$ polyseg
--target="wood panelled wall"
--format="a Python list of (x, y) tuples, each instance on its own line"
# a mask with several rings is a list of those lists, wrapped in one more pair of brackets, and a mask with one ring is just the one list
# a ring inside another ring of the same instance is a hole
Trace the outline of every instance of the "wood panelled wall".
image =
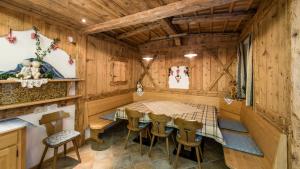
[[(243, 31), (241, 35), (241, 42), (251, 31), (253, 35), (253, 46), (254, 80), (254, 110), (260, 115), (288, 137), (288, 168), (299, 168), (299, 163), (300, 159), (299, 148), (300, 137), (293, 138), (294, 136), (290, 133), (297, 133), (293, 130), (299, 130), (299, 123), (296, 128), (291, 131), (292, 127), (290, 126), (292, 117), (291, 112), (291, 76), (290, 33), (289, 26), (290, 12), (290, 0), (265, 0), (261, 5), (256, 15)], [(293, 146), (295, 148), (294, 151), (290, 148)]]
[(289, 138), (290, 144), (290, 154), (290, 159), (291, 163), (290, 168), (295, 169), (300, 168), (300, 101), (299, 103), (300, 97), (300, 90), (299, 86), (300, 78), (300, 71), (299, 67), (300, 63), (300, 21), (299, 17), (300, 17), (300, 0), (291, 0), (290, 7), (290, 34), (289, 36), (291, 40), (291, 76), (292, 81), (291, 86), (292, 84), (291, 91), (291, 112), (290, 116), (291, 120), (291, 125), (290, 129), (292, 130)]
[[(238, 38), (236, 34), (231, 35), (219, 34), (211, 35), (205, 34), (203, 35), (198, 35), (182, 38), (183, 45), (175, 47), (173, 45), (173, 41), (169, 40), (156, 41), (140, 46), (141, 53), (145, 55), (150, 54), (154, 54), (158, 56), (154, 61), (149, 70), (149, 73), (153, 80), (146, 75), (143, 81), (144, 88), (149, 91), (154, 90), (159, 91), (163, 91), (189, 94), (207, 96), (215, 96), (222, 95), (229, 91), (229, 85), (231, 80), (235, 80), (236, 64), (236, 46)], [(168, 69), (173, 66), (188, 66), (190, 79), (189, 80), (190, 85), (189, 90), (168, 90)], [(184, 57), (184, 54), (191, 51), (197, 53), (197, 57), (190, 59)], [(223, 73), (223, 68), (229, 65), (228, 72), (231, 74)]]
[[(137, 59), (139, 55), (138, 51), (136, 51), (125, 46), (120, 45), (108, 40), (105, 40), (89, 36), (87, 42), (87, 67), (86, 90), (88, 98), (92, 100), (124, 93), (135, 90), (136, 83), (141, 73), (141, 65)], [(113, 75), (111, 68), (113, 61), (117, 59), (127, 60), (127, 70), (126, 75), (127, 83), (125, 84), (111, 85)]]
[(257, 14), (253, 19), (252, 23), (243, 31), (242, 37), (245, 37), (249, 32), (253, 32), (253, 46), (254, 80), (254, 109), (270, 121), (279, 128), (286, 131), (288, 124), (288, 116), (290, 112), (290, 62), (288, 37), (289, 33), (288, 28), (288, 5), (287, 0), (276, 0), (274, 1), (264, 1)]
[[(62, 41), (59, 42), (59, 47), (67, 52), (72, 58), (76, 60), (77, 72), (77, 77), (80, 78), (85, 79), (85, 66), (86, 48), (85, 44), (86, 40), (86, 37), (79, 34), (76, 30), (70, 29), (62, 25), (58, 25), (55, 23), (50, 23), (45, 21), (40, 18), (33, 17), (25, 14), (9, 10), (0, 6), (0, 36), (7, 36), (10, 29), (15, 30), (25, 30), (32, 29), (33, 26), (35, 26), (39, 29), (42, 34), (50, 38), (58, 38)], [(78, 131), (83, 131), (85, 124), (86, 119), (84, 117), (84, 100), (82, 99), (78, 101), (77, 107), (75, 127)], [(79, 88), (79, 94), (85, 96), (85, 87), (84, 83), (80, 83)], [(19, 112), (29, 113), (33, 110), (29, 108), (27, 112), (22, 110), (18, 110), (14, 112), (9, 112), (16, 116), (21, 114)], [(72, 44), (67, 41), (67, 36), (72, 36), (77, 42), (76, 44)], [(1, 55), (4, 55), (2, 52)], [(6, 55), (10, 54), (5, 54)]]

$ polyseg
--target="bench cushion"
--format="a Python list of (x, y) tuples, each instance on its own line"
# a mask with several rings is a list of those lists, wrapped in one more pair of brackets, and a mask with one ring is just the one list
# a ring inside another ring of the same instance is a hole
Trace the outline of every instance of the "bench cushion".
[(235, 150), (251, 154), (259, 156), (263, 156), (263, 153), (259, 148), (252, 138), (249, 135), (223, 130), (221, 130), (225, 143), (224, 147), (226, 147)]
[(241, 122), (234, 120), (221, 118), (221, 119), (218, 120), (219, 126), (221, 129), (225, 129), (230, 130), (241, 132), (248, 132), (248, 130), (246, 128)]
[(174, 128), (168, 127), (166, 127), (165, 130), (166, 134), (169, 134), (174, 131)]
[(138, 128), (143, 129), (149, 126), (151, 124), (149, 123), (141, 123), (140, 121), (139, 126), (140, 127)]
[(115, 119), (115, 113), (117, 112), (112, 112), (107, 114), (101, 115), (100, 114), (100, 118), (106, 120), (114, 121)]
[(51, 147), (53, 147), (61, 145), (63, 143), (70, 141), (76, 137), (80, 135), (81, 134), (77, 131), (73, 130), (63, 130), (63, 131), (56, 133), (48, 137), (44, 140), (45, 143)]

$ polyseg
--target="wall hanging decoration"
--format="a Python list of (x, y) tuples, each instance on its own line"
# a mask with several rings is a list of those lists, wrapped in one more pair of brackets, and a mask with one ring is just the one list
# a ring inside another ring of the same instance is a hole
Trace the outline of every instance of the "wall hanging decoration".
[(16, 43), (17, 38), (15, 37), (17, 36), (13, 36), (12, 33), (12, 29), (10, 29), (9, 33), (6, 39), (10, 42), (9, 43), (13, 44)]
[(71, 66), (74, 62), (74, 61), (70, 55), (68, 62)]
[[(58, 46), (59, 39), (50, 39), (40, 33), (36, 27), (32, 27), (34, 28), (30, 30), (20, 31), (15, 31), (11, 30), (8, 36), (0, 37), (0, 51), (4, 55), (0, 55), (0, 59), (5, 62), (0, 62), (0, 80), (12, 79), (19, 80), (43, 80), (37, 83), (39, 84), (46, 81), (41, 79), (64, 78), (76, 78), (76, 69), (75, 60), (70, 60), (70, 56)], [(8, 42), (9, 38), (14, 45)]]
[(174, 89), (189, 89), (189, 70), (187, 66), (174, 66), (170, 68), (169, 69), (169, 88)]
[(31, 38), (36, 40), (36, 51), (35, 53), (37, 61), (43, 61), (44, 57), (46, 57), (48, 53), (49, 55), (51, 52), (51, 50), (56, 50), (58, 48), (58, 44), (57, 44), (60, 40), (57, 38), (53, 39), (53, 40), (47, 48), (46, 50), (42, 50), (40, 36), (38, 32), (38, 28), (34, 27), (33, 26), (34, 33), (31, 34)]

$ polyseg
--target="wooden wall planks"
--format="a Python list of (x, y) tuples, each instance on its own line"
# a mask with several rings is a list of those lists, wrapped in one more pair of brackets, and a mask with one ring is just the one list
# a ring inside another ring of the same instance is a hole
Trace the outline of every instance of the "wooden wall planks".
[[(141, 74), (140, 70), (142, 69), (140, 64), (137, 59), (139, 57), (139, 53), (124, 46), (119, 45), (109, 41), (89, 36), (87, 42), (87, 74), (86, 83), (87, 85), (86, 89), (87, 95), (89, 99), (98, 98), (102, 98), (106, 96), (110, 96), (134, 90), (137, 81)], [(123, 85), (111, 85), (112, 78), (111, 65), (114, 59), (119, 57), (124, 58), (128, 61), (127, 66), (128, 68), (126, 73), (127, 79), (127, 83)]]
[[(290, 3), (298, 1), (278, 0), (267, 0), (262, 3), (255, 16), (242, 32), (240, 40), (243, 40), (249, 32), (252, 32), (254, 37), (253, 46), (254, 79), (254, 110), (260, 115), (283, 133), (288, 135), (288, 168), (299, 168), (299, 161), (300, 157), (299, 152), (299, 137), (295, 136), (299, 127), (291, 127), (291, 119), (297, 119), (293, 122), (300, 122), (296, 117), (291, 114), (291, 88), (292, 88), (291, 69), (290, 41), (290, 18), (296, 15), (290, 13), (292, 7), (297, 10), (296, 3)], [(256, 122), (261, 125), (260, 121)], [(295, 123), (295, 126), (299, 126), (299, 125)]]
[[(154, 62), (150, 68), (149, 72), (158, 88), (154, 89), (153, 83), (150, 81), (149, 76), (146, 76), (143, 81), (144, 87), (149, 90), (177, 92), (191, 94), (207, 96), (223, 96), (228, 91), (229, 83), (232, 80), (225, 74), (213, 85), (220, 73), (223, 73), (223, 67), (217, 63), (216, 59), (213, 58), (213, 54), (224, 65), (233, 60), (233, 64), (229, 67), (229, 71), (232, 76), (235, 77), (236, 49), (236, 44), (238, 39), (238, 35), (211, 35), (193, 36), (182, 38), (183, 46), (175, 47), (173, 45), (173, 41), (164, 40), (153, 42), (140, 46), (141, 53), (146, 54), (157, 54), (158, 58)], [(168, 90), (168, 69), (172, 66), (189, 66), (190, 82), (190, 90)], [(192, 59), (185, 58), (183, 54), (192, 51), (198, 54), (198, 56)]]
[(253, 19), (251, 23), (248, 27), (242, 34), (242, 40), (249, 32), (253, 32), (254, 37), (253, 46), (254, 80), (254, 109), (279, 128), (286, 132), (289, 121), (288, 123), (288, 115), (290, 111), (290, 62), (289, 49), (288, 36), (289, 34), (288, 29), (288, 4), (286, 0), (278, 0), (274, 1), (265, 1), (261, 6), (257, 14)]
[[(24, 14), (6, 9), (7, 8), (0, 7), (0, 36), (7, 36), (9, 29), (18, 30), (25, 30), (32, 29), (33, 25), (39, 28), (40, 32), (50, 38), (59, 38), (60, 40), (59, 47), (67, 52), (71, 57), (77, 61), (77, 77), (85, 80), (85, 61), (86, 54), (85, 40), (85, 36), (80, 35), (76, 30), (67, 28), (57, 24), (49, 23), (41, 19), (38, 19), (29, 15)], [(75, 126), (76, 130), (81, 131), (86, 127), (87, 119), (84, 114), (84, 100), (79, 100), (77, 106), (75, 121)], [(84, 96), (85, 94), (85, 87), (84, 82), (80, 82), (79, 86), (79, 93)], [(67, 37), (70, 36), (77, 40), (77, 44), (75, 45), (68, 42)], [(19, 114), (14, 112), (14, 117)], [(32, 109), (28, 110), (32, 112)], [(12, 111), (7, 113), (13, 113)], [(18, 110), (14, 111), (18, 112)]]
[(290, 129), (292, 130), (290, 135), (289, 142), (290, 140), (290, 158), (290, 164), (291, 162), (290, 168), (295, 169), (299, 168), (300, 164), (300, 101), (299, 103), (300, 97), (299, 86), (298, 86), (300, 81), (299, 70), (300, 56), (299, 58), (300, 52), (299, 54), (300, 48), (300, 22), (299, 18), (300, 14), (300, 2), (297, 0), (294, 0), (290, 1), (290, 35), (287, 37), (290, 37), (291, 41), (291, 77), (292, 81), (291, 86), (291, 112), (290, 116), (291, 120), (291, 125)]

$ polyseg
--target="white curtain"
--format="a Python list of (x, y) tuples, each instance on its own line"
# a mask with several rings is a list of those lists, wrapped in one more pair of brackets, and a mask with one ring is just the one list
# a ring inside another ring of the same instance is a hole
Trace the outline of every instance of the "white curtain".
[(252, 35), (250, 34), (244, 41), (240, 43), (238, 47), (237, 60), (237, 77), (236, 75), (237, 81), (237, 97), (240, 99), (246, 99), (246, 105), (250, 107), (253, 103), (253, 67), (252, 46)]

